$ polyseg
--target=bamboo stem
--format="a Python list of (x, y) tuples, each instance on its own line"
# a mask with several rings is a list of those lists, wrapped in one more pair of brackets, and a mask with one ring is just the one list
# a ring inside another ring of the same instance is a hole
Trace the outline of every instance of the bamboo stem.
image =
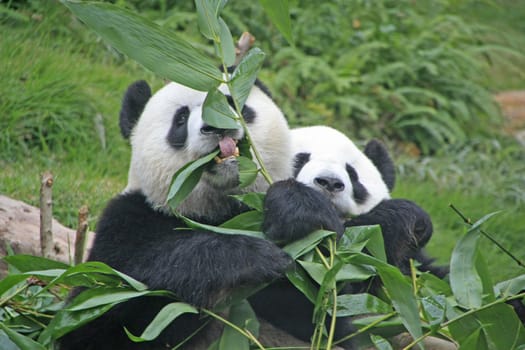
[(78, 216), (78, 224), (75, 239), (74, 265), (81, 263), (83, 261), (84, 253), (86, 238), (86, 234), (88, 226), (88, 219), (89, 209), (86, 204), (79, 209)]
[(52, 194), (53, 176), (51, 172), (47, 171), (43, 173), (41, 178), (40, 199), (40, 232), (41, 254), (43, 257), (50, 258), (52, 254), (53, 246), (52, 219)]

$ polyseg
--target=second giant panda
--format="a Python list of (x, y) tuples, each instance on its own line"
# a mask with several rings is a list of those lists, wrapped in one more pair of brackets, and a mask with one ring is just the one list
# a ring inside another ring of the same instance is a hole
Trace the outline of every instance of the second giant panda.
[[(376, 224), (381, 225), (388, 261), (401, 269), (404, 273), (409, 273), (409, 258), (419, 260), (421, 270), (431, 272), (440, 277), (444, 277), (449, 269), (431, 265), (433, 260), (427, 257), (422, 249), (430, 239), (433, 231), (433, 226), (429, 215), (414, 202), (404, 199), (392, 199), (390, 194), (395, 184), (395, 166), (388, 152), (382, 143), (376, 140), (369, 141), (363, 152), (346, 136), (337, 130), (326, 126), (312, 126), (292, 130), (292, 151), (294, 155), (294, 179), (273, 184), (266, 197), (267, 211), (263, 231), (271, 238), (279, 242), (282, 235), (291, 235), (284, 232), (282, 226), (296, 231), (294, 237), (304, 237), (304, 230), (327, 228), (328, 220), (333, 227), (334, 216), (338, 216), (344, 227), (372, 225)], [(315, 205), (315, 210), (309, 210), (309, 195), (297, 198), (292, 202), (281, 199), (285, 196), (297, 196), (301, 192), (309, 192), (305, 187), (321, 194), (327, 199)], [(335, 214), (320, 214), (335, 209)], [(287, 211), (288, 205), (294, 208)], [(284, 222), (288, 225), (277, 224)]]

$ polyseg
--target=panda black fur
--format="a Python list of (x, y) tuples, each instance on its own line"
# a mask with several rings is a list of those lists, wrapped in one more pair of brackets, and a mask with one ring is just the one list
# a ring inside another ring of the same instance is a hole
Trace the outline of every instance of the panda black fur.
[[(129, 86), (124, 98), (120, 118), (121, 135), (130, 139), (132, 149), (127, 188), (111, 200), (103, 212), (97, 225), (95, 241), (89, 257), (91, 261), (102, 261), (144, 283), (150, 288), (172, 291), (181, 300), (199, 307), (212, 307), (229, 292), (241, 286), (256, 286), (283, 276), (293, 263), (292, 259), (271, 241), (239, 235), (222, 235), (202, 230), (189, 230), (182, 220), (172, 214), (165, 203), (172, 176), (183, 165), (215, 150), (226, 137), (237, 140), (244, 138), (242, 129), (226, 130), (213, 128), (203, 122), (201, 115), (205, 94), (175, 83), (168, 84), (152, 96), (149, 86), (142, 80)], [(94, 349), (164, 349), (174, 347), (205, 323), (202, 315), (184, 315), (176, 320), (154, 341), (135, 344), (130, 341), (123, 330), (125, 326), (132, 334), (140, 334), (162, 307), (173, 300), (159, 297), (136, 298), (118, 305), (105, 314), (61, 339), (60, 349)], [(243, 109), (252, 138), (273, 178), (279, 180), (291, 176), (289, 129), (282, 113), (263, 90), (254, 85)], [(231, 157), (206, 169), (197, 186), (177, 210), (187, 217), (208, 224), (219, 224), (247, 209), (229, 195), (239, 193), (237, 160)], [(185, 345), (185, 349), (205, 349), (219, 332), (213, 322)], [(262, 178), (245, 191), (264, 191), (268, 187)]]
[[(324, 214), (334, 209), (344, 223), (344, 227), (379, 224), (382, 229), (388, 261), (397, 266), (404, 272), (409, 273), (409, 258), (419, 260), (421, 271), (429, 271), (442, 278), (448, 273), (448, 268), (432, 266), (433, 260), (426, 256), (422, 248), (426, 245), (432, 234), (433, 228), (429, 215), (414, 202), (403, 199), (391, 199), (390, 194), (395, 184), (395, 166), (386, 149), (380, 141), (372, 140), (366, 146), (364, 152), (358, 149), (353, 142), (340, 132), (332, 128), (324, 126), (313, 126), (292, 130), (292, 148), (294, 155), (294, 179), (273, 184), (266, 196), (266, 214), (263, 230), (270, 238), (279, 241), (284, 226), (298, 236), (304, 236), (303, 230), (336, 227), (338, 223), (332, 223), (334, 213)], [(298, 193), (308, 193), (309, 189), (322, 194), (327, 200), (311, 202), (311, 194), (303, 195), (300, 199)], [(294, 201), (286, 201), (281, 198), (295, 196)], [(288, 206), (298, 206), (294, 215)], [(308, 206), (315, 207), (314, 211), (309, 210)], [(284, 221), (288, 226), (278, 225)], [(312, 142), (312, 140), (323, 140), (320, 142)], [(280, 213), (287, 213), (284, 218)], [(322, 215), (322, 219), (317, 218)]]

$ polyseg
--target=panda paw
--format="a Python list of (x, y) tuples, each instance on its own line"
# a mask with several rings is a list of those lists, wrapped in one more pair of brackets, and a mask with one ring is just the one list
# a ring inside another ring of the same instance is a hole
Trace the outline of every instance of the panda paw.
[(336, 232), (340, 237), (345, 230), (338, 215), (332, 204), (326, 196), (311, 188), (293, 179), (289, 179), (273, 183), (268, 190), (265, 198), (264, 209), (263, 231), (268, 238), (277, 243), (284, 244), (304, 237), (315, 230), (322, 229)]
[(369, 212), (353, 218), (346, 223), (345, 226), (353, 226), (380, 225), (381, 227), (386, 252), (389, 263), (393, 264), (400, 267), (410, 258), (414, 258), (419, 250), (423, 248), (431, 237), (433, 230), (431, 219), (427, 213), (416, 204), (410, 201), (402, 199), (389, 199), (381, 202)]

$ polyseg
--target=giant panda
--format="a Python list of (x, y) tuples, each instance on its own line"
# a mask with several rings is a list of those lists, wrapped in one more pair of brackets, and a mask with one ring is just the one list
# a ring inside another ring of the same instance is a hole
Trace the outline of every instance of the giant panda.
[[(242, 129), (219, 129), (206, 124), (201, 117), (202, 107), (206, 94), (176, 83), (169, 83), (153, 95), (148, 84), (141, 80), (129, 86), (124, 97), (120, 114), (120, 132), (131, 143), (131, 158), (127, 185), (124, 191), (111, 199), (98, 221), (95, 240), (88, 260), (102, 262), (144, 283), (152, 290), (167, 290), (173, 292), (180, 300), (198, 307), (211, 308), (239, 287), (258, 286), (281, 277), (294, 263), (284, 251), (271, 241), (242, 235), (223, 235), (201, 230), (190, 230), (178, 216), (180, 214), (202, 223), (214, 225), (221, 223), (248, 209), (231, 195), (240, 193), (238, 163), (234, 153), (235, 143), (245, 137)], [(126, 335), (124, 327), (133, 334), (140, 334), (163, 306), (174, 300), (150, 296), (131, 300), (116, 306), (100, 317), (63, 337), (59, 342), (61, 350), (148, 349), (169, 349), (180, 343), (209, 321), (201, 315), (186, 314), (178, 318), (152, 342), (132, 343)], [(280, 180), (291, 177), (291, 153), (289, 129), (285, 118), (261, 84), (255, 83), (242, 111), (252, 139), (273, 179)], [(178, 206), (176, 216), (165, 203), (173, 174), (188, 162), (215, 151), (220, 149), (221, 159), (207, 168), (191, 194)], [(183, 349), (207, 349), (220, 333), (220, 327), (211, 322), (184, 344)], [(257, 179), (254, 184), (242, 191), (266, 191), (267, 185), (263, 179)], [(226, 88), (221, 86), (221, 90), (230, 99)]]
[[(262, 228), (267, 237), (281, 245), (300, 238), (317, 229), (331, 230), (341, 237), (346, 227), (380, 224), (382, 230), (388, 262), (399, 267), (404, 273), (409, 273), (409, 258), (419, 260), (421, 270), (428, 270), (442, 278), (447, 272), (447, 267), (434, 267), (422, 249), (431, 237), (432, 223), (428, 214), (415, 203), (404, 199), (392, 199), (390, 193), (395, 185), (395, 166), (383, 144), (375, 140), (370, 141), (363, 152), (341, 132), (326, 126), (312, 126), (292, 130), (293, 178), (276, 182), (268, 189), (264, 204), (265, 215)], [(286, 280), (280, 279), (249, 299), (258, 315), (279, 327), (286, 327), (287, 322), (296, 326), (287, 330), (296, 336), (305, 337), (313, 331), (311, 302)], [(337, 318), (335, 339), (339, 339), (355, 331), (350, 318)], [(370, 283), (354, 283), (344, 286), (343, 293), (367, 292), (376, 293), (377, 284), (370, 290)], [(352, 340), (339, 344), (346, 349), (358, 348)], [(287, 319), (274, 317), (280, 310), (286, 310)], [(286, 296), (280, 300), (277, 296)]]
[[(266, 198), (266, 214), (263, 230), (272, 239), (280, 241), (285, 233), (283, 227), (291, 228), (294, 237), (305, 236), (303, 231), (326, 227), (327, 221), (333, 222), (332, 217), (337, 215), (343, 223), (344, 227), (379, 224), (382, 230), (388, 262), (398, 267), (405, 273), (410, 272), (409, 259), (415, 259), (419, 262), (421, 271), (429, 271), (440, 277), (444, 277), (448, 272), (447, 268), (432, 265), (433, 260), (426, 255), (423, 249), (431, 237), (433, 230), (432, 222), (429, 215), (414, 202), (404, 199), (392, 199), (390, 194), (395, 184), (395, 166), (388, 152), (382, 143), (376, 140), (369, 141), (362, 152), (346, 135), (328, 126), (310, 126), (292, 130), (292, 151), (294, 155), (293, 167), (294, 179), (276, 183), (269, 189)], [(309, 210), (308, 196), (296, 198), (292, 204), (282, 198), (304, 192), (309, 193), (311, 189), (327, 198), (317, 205), (314, 211)], [(322, 214), (322, 219), (318, 218), (322, 212), (328, 212), (332, 209), (336, 211), (330, 215)], [(292, 206), (298, 205), (299, 209)]]

